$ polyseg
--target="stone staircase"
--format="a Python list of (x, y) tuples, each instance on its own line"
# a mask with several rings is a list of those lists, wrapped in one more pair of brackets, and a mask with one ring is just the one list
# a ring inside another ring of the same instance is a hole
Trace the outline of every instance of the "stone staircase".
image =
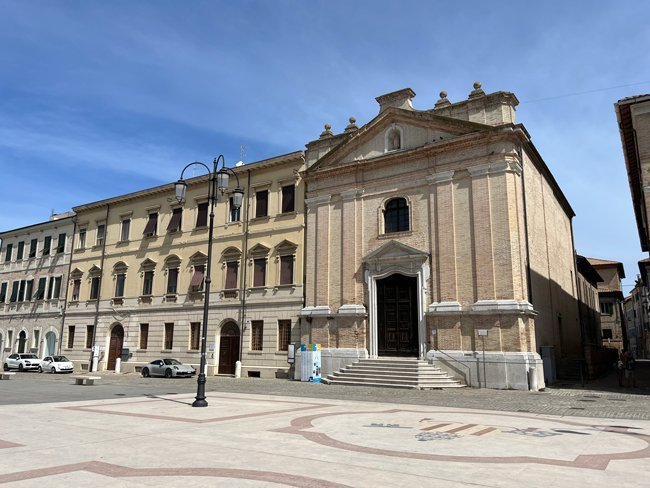
[(464, 387), (465, 385), (454, 379), (446, 373), (426, 361), (413, 358), (382, 358), (380, 359), (362, 359), (345, 367), (320, 381), (326, 384), (364, 386), (372, 386), (413, 389), (436, 389)]

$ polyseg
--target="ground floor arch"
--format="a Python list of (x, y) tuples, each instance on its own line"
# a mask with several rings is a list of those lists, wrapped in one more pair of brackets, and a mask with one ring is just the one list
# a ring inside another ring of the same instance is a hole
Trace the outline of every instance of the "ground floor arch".
[(235, 374), (236, 362), (240, 360), (240, 330), (238, 325), (235, 322), (231, 321), (223, 325), (220, 332), (218, 370), (218, 374)]
[(27, 348), (27, 332), (23, 330), (19, 332), (18, 339), (18, 347), (17, 352), (20, 353), (25, 353)]
[(56, 343), (57, 341), (55, 332), (50, 331), (45, 334), (43, 354), (43, 357), (52, 355), (56, 354)]
[(377, 351), (379, 356), (394, 356), (419, 357), (419, 334), (417, 278), (396, 273), (376, 281), (377, 303), (376, 311), (377, 315)]
[(111, 330), (109, 345), (108, 350), (107, 370), (114, 370), (116, 365), (116, 359), (121, 356), (122, 352), (123, 345), (124, 339), (124, 330), (121, 324), (115, 324)]

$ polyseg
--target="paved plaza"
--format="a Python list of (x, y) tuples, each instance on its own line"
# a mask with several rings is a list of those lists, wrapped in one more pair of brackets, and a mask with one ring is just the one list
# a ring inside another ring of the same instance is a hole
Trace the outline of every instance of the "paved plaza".
[[(105, 374), (97, 386), (74, 386), (69, 376), (24, 375), (0, 384), (3, 399), (21, 391), (51, 385), (63, 394), (75, 393), (74, 401), (43, 403), (6, 403), (0, 406), (0, 483), (11, 487), (71, 486), (222, 486), (371, 487), (437, 486), (454, 487), (611, 487), (642, 486), (650, 477), (650, 409), (646, 388), (622, 389), (601, 382), (588, 388), (560, 388), (537, 393), (482, 390), (409, 392), (402, 390), (338, 387), (282, 381), (262, 381), (209, 378), (208, 408), (191, 408), (195, 380), (144, 380), (134, 376)], [(540, 413), (559, 401), (567, 415)], [(242, 392), (251, 387), (276, 390), (262, 395)], [(104, 398), (83, 400), (84, 395)]]

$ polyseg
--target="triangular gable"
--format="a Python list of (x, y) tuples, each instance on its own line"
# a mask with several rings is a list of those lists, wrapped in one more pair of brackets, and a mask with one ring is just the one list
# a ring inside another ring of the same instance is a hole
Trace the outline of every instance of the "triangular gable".
[(249, 256), (254, 257), (261, 257), (266, 256), (270, 253), (270, 248), (267, 247), (260, 243), (258, 243), (249, 250)]
[[(492, 126), (438, 115), (430, 111), (416, 111), (390, 107), (382, 112), (367, 124), (356, 131), (352, 132), (308, 169), (308, 174), (320, 168), (366, 159), (370, 159), (394, 152), (410, 150), (426, 147), (466, 135), (498, 130)], [(393, 151), (386, 139), (387, 132), (396, 126), (402, 129), (403, 138), (401, 147)]]
[(155, 268), (156, 264), (157, 263), (149, 258), (146, 258), (141, 264), (141, 268), (144, 269), (150, 269)]
[(391, 261), (397, 259), (420, 259), (425, 260), (429, 257), (427, 253), (416, 249), (395, 240), (391, 240), (381, 246), (368, 254), (363, 258), (363, 262), (369, 263), (383, 261)]
[(207, 255), (200, 251), (198, 251), (193, 254), (189, 257), (190, 262), (199, 262), (199, 263), (207, 260)]
[(276, 253), (279, 254), (291, 254), (295, 252), (297, 248), (297, 244), (287, 240), (283, 240), (281, 243), (276, 246)]
[(89, 274), (97, 274), (101, 273), (101, 268), (96, 265), (94, 265), (88, 270)]

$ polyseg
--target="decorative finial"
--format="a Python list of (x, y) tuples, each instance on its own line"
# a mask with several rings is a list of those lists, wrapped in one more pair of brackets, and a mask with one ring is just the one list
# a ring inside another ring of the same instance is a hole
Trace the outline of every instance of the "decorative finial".
[(473, 83), (473, 88), (476, 90), (480, 89), (482, 85), (481, 82), (477, 81)]
[(485, 95), (485, 92), (481, 89), (482, 83), (477, 81), (473, 84), (474, 89), (469, 95), (469, 99), (481, 97)]
[(324, 126), (325, 130), (321, 133), (320, 138), (321, 139), (322, 139), (335, 136), (331, 130), (331, 124), (327, 123)]
[(346, 132), (350, 132), (358, 130), (358, 126), (356, 125), (356, 121), (355, 117), (351, 116), (350, 118), (349, 116), (349, 124), (346, 126), (345, 131)]
[(440, 94), (440, 99), (435, 103), (434, 108), (436, 109), (444, 107), (451, 105), (451, 104), (447, 97), (447, 93), (445, 90), (441, 90), (439, 96)]

